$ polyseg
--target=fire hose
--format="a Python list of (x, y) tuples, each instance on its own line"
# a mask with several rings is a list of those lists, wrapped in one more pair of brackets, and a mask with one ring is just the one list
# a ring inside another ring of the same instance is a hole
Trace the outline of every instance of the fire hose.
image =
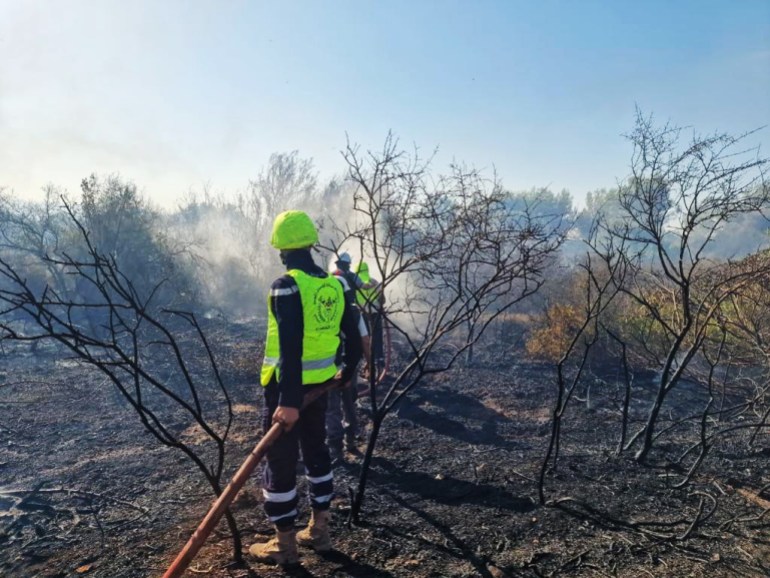
[[(283, 431), (284, 425), (280, 423), (274, 423), (254, 448), (238, 470), (224, 490), (213, 504), (206, 515), (188, 541), (164, 574), (162, 578), (178, 578), (185, 571), (238, 493), (262, 459), (270, 446), (279, 438)], [(305, 408), (325, 393), (341, 386), (341, 382), (335, 378), (312, 390), (305, 394), (301, 409)]]

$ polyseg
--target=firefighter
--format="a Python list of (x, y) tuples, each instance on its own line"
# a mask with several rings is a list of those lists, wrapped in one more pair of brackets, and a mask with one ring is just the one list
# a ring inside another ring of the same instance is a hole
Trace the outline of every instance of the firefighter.
[(379, 283), (375, 280), (367, 278), (365, 281), (357, 272), (351, 271), (351, 257), (348, 252), (344, 252), (339, 255), (339, 259), (334, 262), (337, 268), (334, 275), (343, 276), (353, 290), (367, 290), (376, 288)]
[[(360, 455), (356, 441), (359, 431), (359, 421), (356, 413), (357, 385), (357, 372), (354, 372), (350, 386), (343, 389), (329, 391), (328, 406), (326, 415), (327, 443), (329, 448), (333, 467), (344, 464), (343, 441), (344, 437), (344, 450), (353, 454)], [(344, 252), (336, 263), (337, 267), (332, 274), (339, 279), (344, 289), (345, 298), (354, 309), (359, 321), (358, 325), (362, 340), (362, 348), (366, 359), (370, 356), (370, 340), (365, 322), (356, 304), (356, 294), (353, 276), (358, 277), (354, 272), (339, 267), (341, 263), (350, 263), (350, 256)]]
[[(385, 297), (379, 282), (370, 276), (368, 264), (362, 261), (358, 265), (355, 272), (365, 285), (357, 290), (357, 301), (367, 325), (371, 344), (371, 354), (367, 355), (365, 369), (365, 374), (373, 370), (376, 379), (377, 374), (384, 364), (384, 353), (382, 307), (385, 303)], [(374, 367), (369, 367), (370, 360), (373, 360)]]
[[(249, 551), (258, 561), (286, 565), (299, 563), (297, 543), (310, 546), (320, 552), (332, 549), (329, 532), (330, 504), (333, 497), (333, 480), (329, 452), (325, 442), (325, 416), (328, 395), (323, 395), (300, 411), (305, 392), (337, 376), (345, 383), (350, 382), (361, 355), (361, 339), (354, 310), (344, 299), (342, 283), (314, 263), (310, 250), (318, 241), (317, 230), (308, 215), (301, 211), (286, 211), (277, 216), (273, 225), (271, 245), (278, 250), (287, 271), (272, 284), (268, 298), (268, 326), (261, 380), (265, 397), (263, 424), (265, 431), (275, 422), (284, 424), (284, 432), (268, 451), (263, 483), (264, 509), (277, 534), (269, 541), (252, 545)], [(312, 511), (309, 526), (298, 534), (295, 529), (298, 499), (295, 474), (301, 448), (308, 482)], [(338, 367), (336, 355), (343, 339), (342, 365)]]

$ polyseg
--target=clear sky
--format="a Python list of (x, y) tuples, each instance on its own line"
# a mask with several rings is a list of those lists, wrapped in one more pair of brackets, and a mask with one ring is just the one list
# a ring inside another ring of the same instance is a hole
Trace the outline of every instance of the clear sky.
[[(35, 195), (49, 181), (75, 192), (84, 175), (118, 173), (134, 181), (157, 204), (168, 206), (190, 189), (209, 181), (216, 191), (234, 194), (256, 175), (272, 153), (299, 150), (301, 157), (312, 157), (323, 178), (345, 170), (339, 153), (348, 136), (365, 147), (377, 148), (391, 128), (406, 146), (416, 144), (428, 153), (438, 146), (437, 170), (453, 159), (497, 171), (510, 190), (545, 186), (569, 190), (579, 203), (587, 191), (613, 184), (626, 173), (631, 150), (620, 135), (632, 127), (635, 104), (660, 119), (706, 131), (739, 133), (770, 123), (770, 0), (613, 0), (593, 1), (477, 0), (155, 1), (0, 0), (0, 185), (24, 196)], [(770, 147), (770, 126), (757, 137)]]

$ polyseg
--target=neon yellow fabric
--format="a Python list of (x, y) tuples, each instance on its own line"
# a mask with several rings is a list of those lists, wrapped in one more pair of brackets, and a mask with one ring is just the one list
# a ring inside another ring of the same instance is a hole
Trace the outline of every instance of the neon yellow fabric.
[(358, 289), (356, 292), (356, 300), (360, 307), (376, 307), (380, 296), (380, 287), (378, 286), (368, 289)]
[(356, 272), (364, 283), (369, 283), (370, 281), (369, 268), (367, 262), (360, 262), (357, 267), (355, 272)]
[(275, 248), (281, 250), (296, 249), (309, 247), (318, 243), (318, 236), (316, 228), (309, 216), (304, 211), (291, 210), (280, 213), (274, 220), (271, 239), (271, 245)]
[[(333, 276), (321, 278), (311, 276), (299, 270), (294, 269), (287, 272), (296, 282), (302, 305), (304, 329), (302, 349), (302, 385), (310, 385), (325, 382), (337, 373), (336, 356), (340, 341), (339, 333), (344, 307), (344, 298), (342, 286)], [(279, 378), (277, 365), (280, 357), (280, 351), (277, 320), (273, 314), (269, 295), (268, 300), (268, 326), (264, 360), (262, 365), (260, 381), (264, 387), (269, 383), (274, 373)]]
[[(358, 304), (363, 307), (366, 306), (374, 307), (379, 300), (380, 292), (379, 286), (367, 289), (358, 289), (356, 292), (356, 299)], [(360, 262), (356, 268), (356, 272), (362, 281), (366, 284), (370, 282), (371, 278), (369, 274), (369, 268), (367, 262)]]

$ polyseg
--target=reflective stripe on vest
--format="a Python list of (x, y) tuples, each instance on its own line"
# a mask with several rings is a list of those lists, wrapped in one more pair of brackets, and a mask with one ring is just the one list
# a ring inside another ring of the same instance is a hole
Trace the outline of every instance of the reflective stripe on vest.
[[(337, 367), (335, 361), (340, 342), (339, 334), (344, 307), (343, 289), (339, 281), (333, 275), (322, 278), (312, 276), (293, 268), (286, 273), (296, 282), (302, 305), (304, 330), (302, 348), (302, 384), (307, 385), (321, 383), (330, 379), (337, 373)], [(264, 357), (260, 380), (263, 387), (268, 384), (275, 373), (278, 379), (278, 362), (280, 358), (280, 350), (277, 321), (271, 308), (271, 299), (296, 292), (292, 289), (273, 291), (268, 297), (268, 326)]]

